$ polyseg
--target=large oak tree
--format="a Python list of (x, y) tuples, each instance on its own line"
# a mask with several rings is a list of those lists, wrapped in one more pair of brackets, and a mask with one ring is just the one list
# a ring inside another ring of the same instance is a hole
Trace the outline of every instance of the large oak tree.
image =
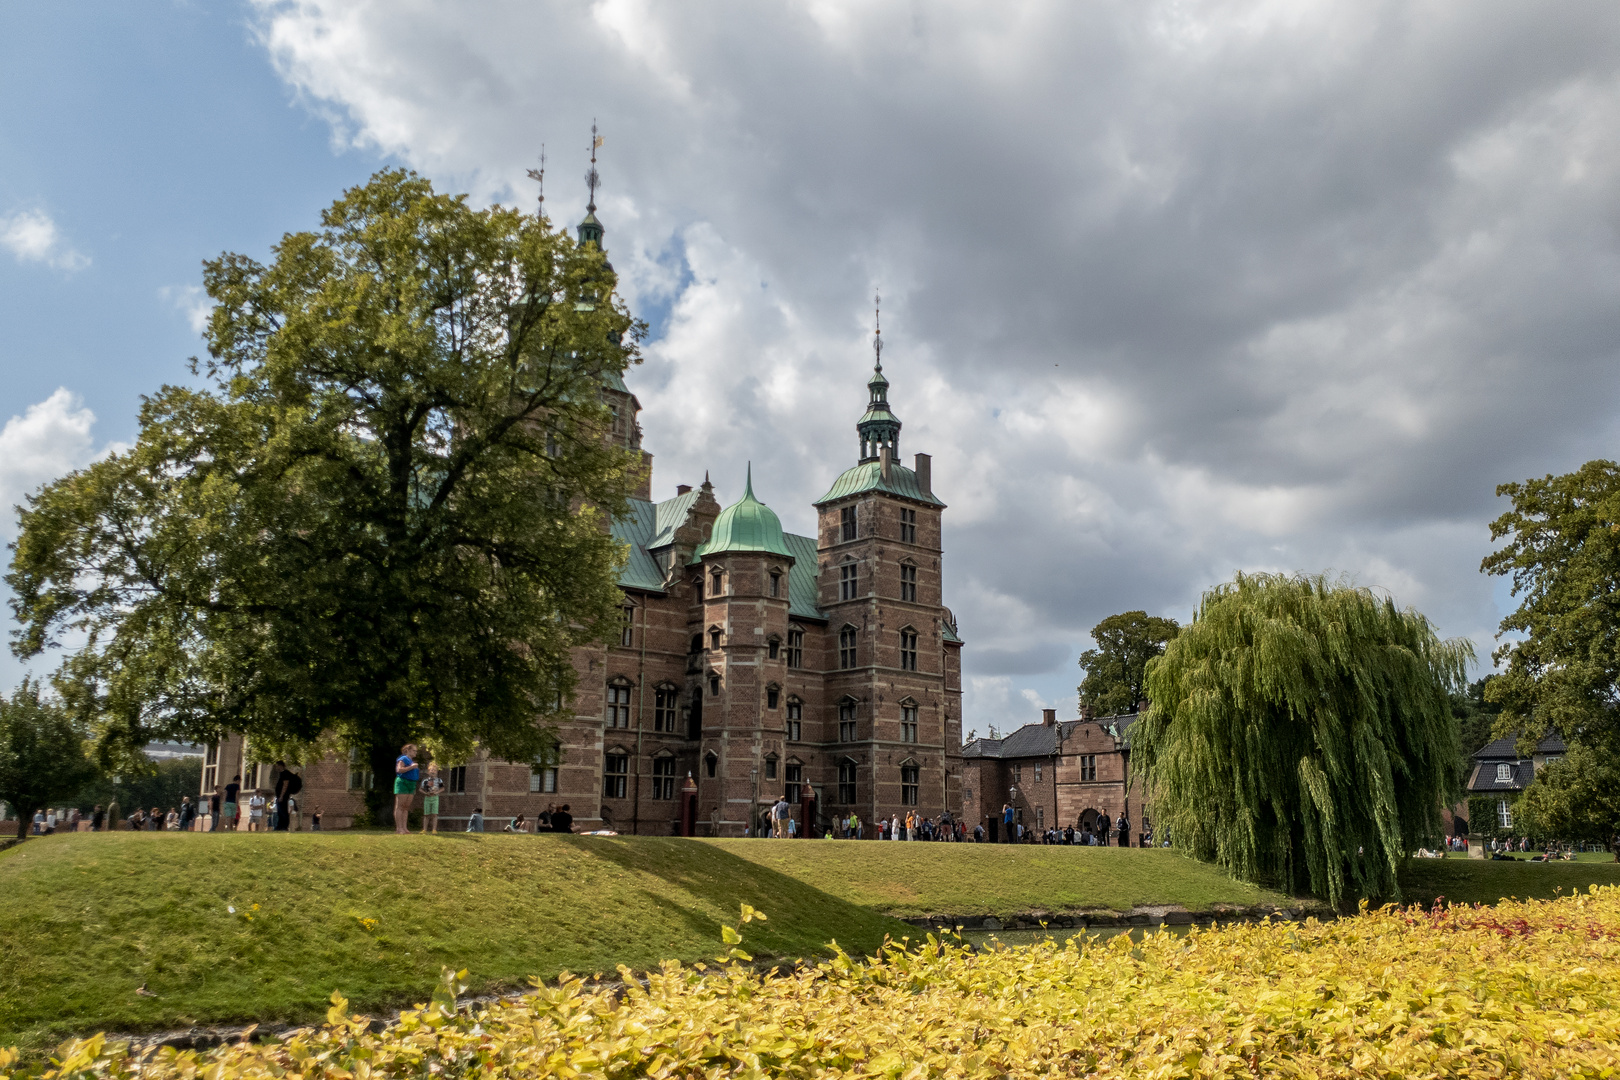
[(1078, 690), (1080, 704), (1097, 716), (1136, 712), (1146, 696), (1145, 673), (1147, 662), (1160, 655), (1179, 630), (1179, 624), (1172, 618), (1151, 616), (1140, 610), (1109, 616), (1092, 628), (1091, 637), (1098, 647), (1081, 653), (1079, 664), (1086, 674)]
[(239, 730), (268, 755), (306, 753), (315, 745), (359, 748), (379, 777), (392, 777), (391, 756), (405, 740), (422, 741), (454, 759), (481, 745), (507, 760), (535, 760), (574, 681), (570, 647), (608, 634), (618, 615), (620, 549), (607, 533), (608, 518), (624, 511), (640, 460), (603, 437), (611, 421), (600, 387), (635, 360), (639, 328), (614, 295), (614, 276), (595, 244), (576, 244), (543, 220), (506, 207), (475, 208), (405, 171), (383, 171), (324, 211), (319, 230), (285, 235), (267, 266), (233, 253), (205, 263), (205, 284), (214, 306), (196, 386), (166, 386), (143, 402), (136, 445), (50, 484), (27, 500), (9, 580), (21, 628), (13, 649), (26, 658), (64, 640), (74, 644), (53, 678), (71, 715), (89, 725), (108, 764), (157, 736), (205, 741)]
[(1473, 647), (1465, 640), (1441, 641), (1425, 618), (1369, 591), (1317, 577), (1242, 574), (1205, 594), (1196, 617), (1147, 668), (1149, 709), (1132, 729), (1132, 765), (1145, 775), (1156, 822), (1167, 827), (1176, 846), (1243, 879), (1294, 893), (1305, 890), (1343, 908), (1359, 897), (1398, 899), (1397, 867), (1420, 844), (1436, 843), (1442, 834), (1440, 810), (1458, 799), (1458, 741), (1449, 695), (1461, 689)]

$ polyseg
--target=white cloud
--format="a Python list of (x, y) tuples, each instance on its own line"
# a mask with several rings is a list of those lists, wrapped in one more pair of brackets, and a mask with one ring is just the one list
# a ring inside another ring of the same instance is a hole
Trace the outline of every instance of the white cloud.
[(0, 246), (10, 251), (18, 261), (43, 263), (55, 269), (67, 271), (76, 271), (89, 265), (91, 259), (68, 246), (50, 215), (38, 210), (24, 210), (0, 219)]
[(16, 534), (16, 519), (12, 508), (42, 484), (87, 463), (95, 457), (92, 434), (95, 417), (78, 396), (63, 388), (59, 388), (44, 401), (30, 405), (23, 416), (12, 416), (0, 431), (0, 506), (5, 507), (5, 519), (0, 534), (8, 538)]
[(183, 314), (193, 333), (200, 336), (205, 333), (213, 308), (213, 302), (207, 295), (203, 287), (197, 285), (165, 286), (159, 289), (159, 297)]
[(870, 351), (870, 293), (883, 285), (888, 374), (907, 452), (932, 451), (936, 489), (946, 501), (946, 592), (966, 636), (967, 727), (1035, 718), (1034, 700), (1071, 702), (1088, 627), (1113, 612), (1142, 608), (1187, 619), (1201, 591), (1241, 568), (1347, 572), (1425, 610), (1445, 632), (1488, 642), (1496, 614), (1491, 581), (1478, 575), (1498, 482), (1568, 468), (1608, 450), (1620, 425), (1620, 243), (1612, 226), (1620, 160), (1609, 134), (1620, 120), (1620, 21), (1602, 4), (1533, 9), (1502, 0), (1467, 6), (1242, 2), (1203, 8), (1173, 0), (1094, 4), (809, 0), (779, 5), (491, 3), (470, 21), (458, 4), (356, 0), (257, 0), (262, 42), (284, 80), (334, 124), (334, 139), (379, 149), (481, 199), (531, 199), (523, 173), (544, 141), (552, 163), (547, 205), (561, 222), (580, 213), (586, 137), (594, 117), (606, 132), (600, 214), (628, 298), (660, 331), (633, 374), (660, 496), (711, 469), (722, 495), (735, 495), (748, 459), (759, 491), (797, 532), (811, 527), (810, 503), (851, 459)]

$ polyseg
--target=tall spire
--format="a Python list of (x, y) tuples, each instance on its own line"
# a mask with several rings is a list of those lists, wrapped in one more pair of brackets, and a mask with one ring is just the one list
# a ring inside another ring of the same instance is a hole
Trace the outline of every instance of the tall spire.
[(874, 308), (874, 372), (868, 382), (869, 398), (867, 410), (857, 425), (861, 445), (860, 462), (877, 461), (885, 447), (889, 452), (892, 461), (898, 458), (898, 439), (902, 423), (891, 413), (887, 399), (887, 391), (890, 385), (883, 372), (881, 361), (882, 348), (881, 327), (881, 296), (877, 294)]
[(598, 132), (597, 124), (593, 118), (589, 169), (585, 175), (588, 191), (587, 215), (577, 228), (579, 244), (583, 245), (593, 241), (600, 249), (602, 246), (604, 230), (596, 215), (595, 191), (600, 184), (600, 177), (596, 167), (596, 150), (604, 144), (605, 140)]
[(527, 175), (538, 183), (538, 203), (537, 218), (544, 219), (544, 180), (546, 156), (544, 143), (542, 143), (540, 154), (540, 164), (538, 169), (531, 168), (527, 170)]

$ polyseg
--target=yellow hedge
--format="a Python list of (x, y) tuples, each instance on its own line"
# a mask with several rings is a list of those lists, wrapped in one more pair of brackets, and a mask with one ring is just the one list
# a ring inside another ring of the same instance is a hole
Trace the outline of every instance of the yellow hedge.
[[(137, 1059), (99, 1037), (64, 1046), (44, 1076), (53, 1080), (368, 1080), (385, 1077), (733, 1078), (792, 1076), (920, 1078), (1283, 1076), (1605, 1077), (1620, 1074), (1620, 887), (1557, 900), (1427, 912), (1387, 909), (1332, 923), (1249, 925), (1187, 934), (977, 952), (936, 941), (862, 962), (842, 955), (814, 969), (761, 976), (734, 962), (683, 967), (674, 963), (620, 995), (570, 979), (528, 997), (455, 1012), (443, 996), (375, 1035), (335, 997), (328, 1024), (271, 1044), (234, 1046), (204, 1053), (158, 1051)], [(18, 1065), (0, 1056), (0, 1076)]]

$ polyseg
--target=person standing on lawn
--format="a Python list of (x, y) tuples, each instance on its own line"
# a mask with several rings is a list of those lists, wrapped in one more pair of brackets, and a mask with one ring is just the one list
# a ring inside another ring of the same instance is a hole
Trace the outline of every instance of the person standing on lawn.
[(395, 798), (394, 816), (396, 835), (405, 835), (408, 828), (408, 816), (421, 774), (415, 760), (418, 750), (414, 742), (405, 745), (396, 761)]
[(422, 830), (424, 834), (436, 833), (440, 810), (440, 799), (446, 783), (440, 778), (437, 763), (430, 763), (426, 768), (426, 777), (422, 780), (420, 785), (423, 796), (423, 825)]
[(248, 828), (250, 832), (264, 831), (265, 823), (265, 817), (267, 801), (261, 792), (256, 787), (248, 800)]
[(91, 832), (97, 832), (101, 831), (103, 824), (106, 819), (106, 815), (103, 808), (100, 804), (96, 804), (93, 809), (91, 819)]
[(240, 775), (233, 775), (230, 782), (226, 785), (222, 810), (223, 827), (227, 831), (233, 831), (236, 827), (239, 809)]
[(301, 779), (295, 784), (297, 775), (288, 768), (283, 760), (275, 763), (276, 772), (275, 777), (273, 819), (272, 827), (274, 831), (288, 831), (290, 822), (289, 800), (301, 787)]

